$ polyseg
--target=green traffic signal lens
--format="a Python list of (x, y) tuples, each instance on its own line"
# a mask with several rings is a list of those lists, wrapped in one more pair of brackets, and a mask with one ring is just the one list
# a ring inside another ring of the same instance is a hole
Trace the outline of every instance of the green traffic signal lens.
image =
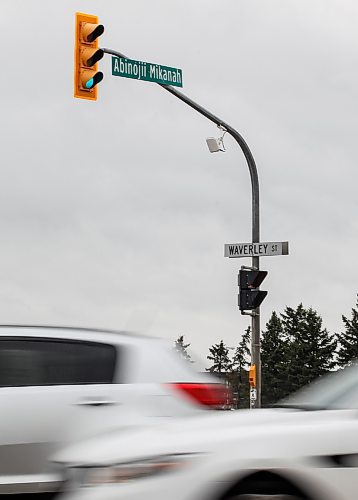
[(89, 90), (93, 89), (97, 84), (103, 80), (103, 74), (102, 72), (98, 72), (96, 73), (84, 83), (84, 87)]

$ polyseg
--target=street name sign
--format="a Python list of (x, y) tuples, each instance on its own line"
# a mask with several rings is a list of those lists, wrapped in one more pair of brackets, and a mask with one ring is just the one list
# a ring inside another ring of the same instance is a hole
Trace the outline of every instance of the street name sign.
[(247, 243), (225, 244), (224, 249), (224, 256), (229, 258), (252, 257), (270, 256), (283, 255), (288, 255), (288, 242), (258, 242), (256, 243)]
[(121, 58), (112, 56), (112, 75), (117, 76), (134, 79), (147, 81), (167, 85), (182, 87), (182, 70), (180, 69), (170, 67), (146, 62), (133, 60), (125, 58)]

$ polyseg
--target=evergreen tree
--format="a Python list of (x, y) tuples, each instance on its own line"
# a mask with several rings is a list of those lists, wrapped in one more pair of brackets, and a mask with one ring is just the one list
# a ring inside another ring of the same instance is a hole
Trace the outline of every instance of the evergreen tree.
[(356, 309), (352, 308), (352, 317), (350, 321), (346, 316), (342, 315), (342, 319), (345, 329), (345, 333), (337, 334), (337, 338), (339, 346), (338, 350), (337, 359), (337, 364), (342, 367), (358, 362), (358, 294), (357, 297)]
[(306, 309), (300, 303), (297, 308), (286, 307), (279, 317), (274, 311), (266, 326), (266, 330), (263, 334), (261, 346), (262, 380), (262, 406), (269, 406), (333, 369), (336, 363), (334, 359), (337, 341), (322, 325), (322, 319), (312, 308)]
[(175, 350), (187, 360), (192, 362), (191, 359), (191, 357), (187, 351), (188, 347), (189, 349), (190, 344), (185, 344), (184, 341), (184, 336), (182, 335), (178, 337), (178, 338), (175, 342)]
[(240, 373), (241, 371), (249, 366), (250, 362), (249, 362), (251, 354), (250, 344), (251, 340), (251, 329), (249, 325), (245, 331), (239, 344), (235, 351), (232, 361), (232, 369)]
[(215, 344), (209, 349), (210, 355), (207, 356), (207, 359), (211, 360), (212, 364), (210, 368), (207, 368), (207, 370), (213, 373), (222, 374), (227, 374), (231, 369), (232, 364), (229, 357), (229, 350), (224, 343), (222, 339), (219, 344)]
[(287, 354), (288, 358), (287, 371), (287, 383), (286, 390), (287, 394), (295, 391), (331, 370), (335, 365), (334, 354), (336, 349), (337, 343), (336, 339), (330, 335), (326, 329), (322, 328), (322, 320), (318, 313), (311, 308), (305, 309), (301, 303), (296, 310), (286, 306), (285, 312), (281, 316), (284, 333), (287, 343)]
[(239, 408), (249, 408), (249, 392), (248, 371), (247, 369), (250, 363), (251, 353), (251, 328), (249, 325), (244, 333), (238, 346), (235, 351), (232, 361), (232, 368), (231, 366), (232, 373), (229, 380), (231, 384), (233, 391), (237, 396), (236, 406)]
[(261, 393), (262, 399), (262, 406), (270, 406), (282, 398), (287, 394), (287, 341), (283, 329), (282, 322), (274, 310), (270, 319), (266, 325), (266, 331), (263, 332), (263, 336), (261, 342), (261, 354), (262, 386)]

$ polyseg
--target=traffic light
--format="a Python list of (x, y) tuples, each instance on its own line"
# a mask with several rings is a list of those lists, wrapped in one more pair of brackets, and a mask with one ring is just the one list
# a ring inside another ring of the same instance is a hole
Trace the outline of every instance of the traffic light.
[(76, 13), (75, 30), (75, 46), (74, 69), (74, 97), (92, 100), (97, 100), (97, 85), (103, 78), (103, 73), (98, 70), (98, 62), (104, 55), (103, 49), (98, 48), (98, 37), (104, 33), (104, 26), (98, 23), (98, 18), (97, 16), (80, 13)]
[(249, 384), (251, 388), (256, 388), (256, 365), (251, 365), (249, 369)]
[(267, 295), (267, 291), (262, 291), (257, 289), (265, 278), (269, 272), (265, 271), (253, 270), (245, 270), (241, 269), (239, 272), (238, 282), (240, 290), (239, 297), (239, 307), (241, 311), (257, 309)]

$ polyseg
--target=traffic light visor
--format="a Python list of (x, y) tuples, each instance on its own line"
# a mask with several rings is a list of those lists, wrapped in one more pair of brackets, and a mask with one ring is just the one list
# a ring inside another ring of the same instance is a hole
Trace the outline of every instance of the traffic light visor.
[(81, 55), (81, 61), (84, 66), (91, 67), (96, 64), (99, 60), (103, 58), (105, 52), (101, 49), (99, 49), (86, 48), (82, 50)]
[(103, 80), (103, 73), (101, 72), (97, 72), (90, 70), (83, 70), (81, 74), (81, 83), (83, 87), (84, 88), (89, 89), (89, 90), (94, 88), (99, 82)]
[(253, 289), (258, 288), (266, 277), (268, 273), (267, 271), (251, 270), (239, 270), (239, 285), (241, 289)]
[(240, 290), (239, 299), (239, 307), (241, 311), (250, 310), (255, 309), (260, 306), (264, 299), (267, 295), (267, 291), (259, 290)]
[(100, 36), (104, 33), (104, 26), (100, 24), (99, 24), (84, 22), (81, 28), (82, 38), (84, 42), (92, 43), (93, 42)]

